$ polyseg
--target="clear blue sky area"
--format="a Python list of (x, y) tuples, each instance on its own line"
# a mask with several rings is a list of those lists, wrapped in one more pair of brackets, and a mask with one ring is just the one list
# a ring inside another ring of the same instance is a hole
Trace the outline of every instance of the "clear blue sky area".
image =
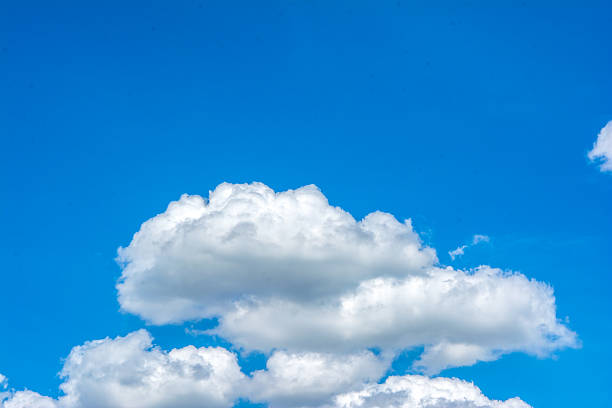
[[(513, 353), (496, 361), (443, 371), (441, 375), (473, 380), (490, 398), (505, 399), (516, 395), (537, 408), (607, 407), (610, 402), (612, 245), (612, 174), (603, 173), (585, 157), (603, 126), (612, 118), (612, 2), (464, 1), (460, 2), (362, 1), (207, 1), (55, 2), (26, 0), (0, 3), (0, 259), (0, 372), (10, 378), (10, 386), (57, 397), (62, 361), (73, 347), (91, 339), (123, 335), (147, 325), (137, 317), (120, 313), (115, 286), (121, 270), (114, 260), (118, 246), (127, 246), (140, 225), (185, 193), (205, 195), (219, 183), (261, 181), (278, 191), (315, 183), (331, 201), (359, 218), (374, 210), (388, 211), (400, 219), (410, 218), (426, 244), (436, 248), (441, 263), (465, 268), (486, 264), (517, 271), (554, 287), (559, 314), (580, 337), (582, 348), (558, 351), (551, 359)], [(162, 348), (219, 343), (223, 340), (185, 334), (186, 325), (147, 327)], [(453, 262), (447, 252), (470, 240), (474, 234), (487, 234), (491, 241), (474, 247)], [(263, 367), (266, 358), (257, 354), (242, 360), (245, 371)], [(405, 373), (414, 357), (409, 351), (394, 363), (394, 373)]]

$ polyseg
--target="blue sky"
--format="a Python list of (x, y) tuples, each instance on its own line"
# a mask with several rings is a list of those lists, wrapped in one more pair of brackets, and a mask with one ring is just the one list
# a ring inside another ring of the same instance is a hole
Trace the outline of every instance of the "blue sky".
[[(525, 1), (473, 2), (251, 2), (106, 2), (102, 5), (26, 1), (0, 4), (0, 167), (3, 174), (0, 205), (2, 273), (0, 344), (0, 372), (10, 378), (10, 386), (57, 397), (62, 361), (73, 347), (92, 339), (121, 336), (145, 326), (163, 349), (193, 345), (226, 344), (224, 340), (184, 334), (194, 323), (154, 326), (131, 314), (120, 313), (115, 285), (122, 271), (115, 261), (118, 246), (126, 247), (141, 224), (185, 193), (205, 196), (221, 182), (241, 183), (261, 181), (278, 192), (315, 183), (331, 202), (359, 218), (378, 209), (402, 219), (409, 218), (426, 245), (436, 249), (441, 264), (465, 269), (485, 264), (516, 271), (554, 286), (558, 316), (578, 335), (583, 347), (558, 351), (544, 359), (516, 352), (494, 361), (442, 371), (441, 375), (474, 381), (489, 398), (505, 399), (517, 396), (535, 407), (605, 407), (609, 401), (610, 364), (612, 241), (612, 175), (602, 172), (586, 158), (600, 130), (612, 117), (611, 5), (606, 2), (541, 2)], [(476, 233), (491, 237), (452, 262), (447, 252), (469, 242)], [(265, 367), (265, 357), (256, 354), (241, 361), (245, 371)], [(406, 374), (414, 356), (407, 352), (393, 364), (394, 373)]]

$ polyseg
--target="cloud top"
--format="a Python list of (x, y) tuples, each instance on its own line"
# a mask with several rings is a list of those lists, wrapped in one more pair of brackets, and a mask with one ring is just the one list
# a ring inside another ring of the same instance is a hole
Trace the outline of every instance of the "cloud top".
[(337, 396), (333, 408), (411, 408), (415, 407), (424, 408), (530, 408), (530, 406), (518, 398), (513, 398), (506, 401), (491, 400), (482, 394), (479, 388), (468, 382), (452, 378), (431, 378), (413, 375), (389, 377), (384, 383), (368, 385), (362, 390)]

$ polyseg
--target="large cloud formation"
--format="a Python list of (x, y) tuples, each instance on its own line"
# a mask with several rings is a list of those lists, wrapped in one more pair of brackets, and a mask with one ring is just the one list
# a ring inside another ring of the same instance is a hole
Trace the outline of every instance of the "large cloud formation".
[(121, 308), (156, 324), (216, 317), (220, 324), (211, 331), (246, 349), (353, 353), (368, 348), (381, 348), (388, 352), (419, 346), (425, 346), (425, 352), (415, 367), (431, 374), (448, 367), (492, 360), (507, 352), (522, 351), (541, 356), (576, 343), (575, 334), (557, 320), (553, 290), (548, 286), (520, 275), (484, 266), (469, 272), (438, 266), (435, 251), (423, 244), (408, 220), (400, 222), (388, 213), (374, 212), (358, 222), (346, 211), (329, 204), (325, 196), (313, 185), (278, 193), (261, 183), (235, 185), (224, 183), (211, 192), (207, 200), (199, 196), (183, 196), (163, 213), (145, 222), (128, 247), (118, 250), (123, 272), (118, 288)]
[(240, 350), (262, 350), (268, 354), (266, 368), (247, 375), (241, 371), (236, 354), (226, 348), (189, 346), (167, 351), (153, 345), (151, 335), (143, 329), (121, 337), (88, 342), (72, 349), (61, 371), (60, 398), (50, 398), (29, 390), (16, 391), (7, 387), (7, 378), (0, 374), (0, 408), (231, 408), (239, 398), (280, 408), (530, 408), (519, 397), (503, 401), (489, 400), (475, 385), (456, 379), (411, 375), (384, 377), (397, 353), (407, 348), (424, 347), (411, 369), (432, 375), (446, 368), (497, 359), (504, 353), (520, 351), (542, 356), (577, 344), (576, 335), (558, 320), (552, 287), (523, 275), (486, 266), (463, 271), (439, 264), (435, 250), (424, 245), (408, 219), (402, 223), (388, 213), (374, 212), (357, 222), (347, 211), (331, 206), (315, 185), (278, 193), (260, 183), (236, 185), (223, 183), (206, 198), (185, 195), (169, 205), (167, 210), (144, 223), (128, 247), (118, 249), (122, 275), (117, 287), (122, 309), (157, 325), (215, 318), (219, 324), (206, 332), (222, 336)]
[(599, 162), (601, 171), (612, 171), (612, 121), (610, 121), (602, 128), (592, 149), (588, 154), (590, 160)]
[(166, 351), (152, 345), (152, 340), (148, 332), (141, 330), (122, 337), (93, 341), (74, 348), (67, 359), (61, 374), (64, 379), (61, 389), (64, 394), (56, 400), (28, 390), (24, 391), (0, 393), (0, 408), (180, 408), (230, 408), (239, 397), (269, 403), (270, 407), (335, 408), (413, 407), (434, 408), (530, 408), (517, 397), (504, 402), (489, 400), (473, 385), (456, 379), (430, 378), (419, 376), (390, 377), (381, 385), (375, 381), (384, 372), (384, 361), (368, 352), (344, 357), (312, 353), (300, 354), (276, 353), (269, 359), (266, 370), (257, 371), (250, 378), (241, 373), (234, 354), (222, 348), (196, 348), (192, 346)]
[(362, 281), (380, 276), (399, 277), (418, 272), (436, 260), (434, 250), (422, 246), (419, 238), (409, 223), (399, 223), (392, 215), (379, 212), (373, 213), (358, 222), (348, 213), (337, 207), (333, 207), (314, 185), (277, 194), (262, 183), (235, 185), (224, 183), (211, 192), (208, 201), (199, 196), (183, 195), (179, 201), (171, 203), (166, 212), (145, 222), (128, 247), (119, 249), (119, 259), (125, 267), (118, 289), (121, 306), (126, 311), (137, 314), (156, 324), (162, 324), (206, 317), (224, 313), (236, 300), (254, 297), (260, 298), (281, 297), (303, 302), (335, 297), (355, 287)]

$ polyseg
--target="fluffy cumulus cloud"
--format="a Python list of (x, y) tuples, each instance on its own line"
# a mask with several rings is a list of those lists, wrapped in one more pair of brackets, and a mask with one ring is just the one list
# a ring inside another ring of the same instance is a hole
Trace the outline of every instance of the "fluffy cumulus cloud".
[(218, 327), (211, 331), (223, 336), (246, 348), (268, 349), (278, 347), (294, 350), (332, 350), (336, 352), (353, 351), (370, 347), (380, 347), (386, 350), (398, 350), (425, 344), (425, 352), (416, 368), (432, 374), (451, 366), (471, 365), (478, 361), (489, 361), (506, 352), (521, 351), (543, 356), (556, 349), (575, 345), (575, 334), (557, 321), (555, 309), (555, 300), (551, 288), (545, 284), (533, 281), (520, 274), (505, 273), (497, 269), (482, 267), (469, 273), (448, 268), (432, 268), (427, 274), (408, 277), (404, 279), (376, 279), (365, 281), (354, 291), (343, 296), (336, 302), (317, 304), (302, 304), (286, 300), (268, 300), (243, 302), (223, 316)]
[(245, 379), (234, 354), (222, 348), (196, 348), (191, 346), (166, 352), (152, 345), (152, 339), (148, 332), (141, 330), (122, 337), (93, 341), (74, 348), (66, 360), (61, 375), (65, 379), (60, 387), (64, 395), (57, 399), (52, 399), (30, 391), (18, 391), (6, 396), (1, 408), (172, 408), (176, 407), (187, 408), (195, 407), (227, 408), (231, 407)]
[(119, 260), (124, 266), (122, 278), (118, 288), (122, 310), (137, 314), (154, 323), (159, 324), (202, 318), (224, 313), (234, 301), (250, 297), (267, 298), (279, 296), (301, 302), (332, 298), (348, 290), (356, 288), (361, 281), (381, 276), (399, 277), (418, 272), (435, 261), (435, 251), (422, 245), (409, 220), (402, 224), (389, 214), (374, 212), (358, 222), (348, 213), (337, 207), (330, 206), (324, 195), (314, 185), (279, 193), (260, 183), (237, 185), (224, 183), (211, 192), (208, 201), (199, 196), (182, 196), (179, 201), (171, 203), (166, 212), (145, 222), (128, 247), (119, 249)]
[(251, 400), (258, 402), (268, 402), (271, 408), (314, 407), (320, 406), (331, 401), (336, 394), (355, 390), (362, 388), (364, 384), (373, 383), (382, 377), (388, 365), (389, 361), (375, 355), (369, 351), (351, 355), (342, 355), (315, 353), (287, 353), (282, 351), (274, 353), (268, 361), (266, 370), (261, 370), (254, 373), (250, 382), (248, 395)]
[(74, 348), (66, 360), (62, 373), (65, 382), (60, 386), (64, 394), (57, 400), (28, 390), (0, 393), (0, 408), (148, 408), (231, 407), (237, 398), (266, 403), (271, 407), (296, 408), (417, 407), (430, 408), (530, 408), (517, 397), (504, 402), (488, 400), (474, 385), (456, 379), (430, 378), (414, 375), (390, 377), (381, 385), (376, 382), (383, 374), (388, 361), (367, 351), (351, 355), (276, 352), (268, 359), (266, 370), (255, 371), (249, 378), (241, 373), (234, 354), (222, 348), (196, 348), (191, 346), (167, 352), (153, 346), (148, 332), (141, 330), (122, 337), (93, 341)]
[(612, 120), (606, 124), (606, 125), (600, 132), (594, 145), (592, 150), (587, 154), (590, 160), (599, 162), (601, 171), (612, 171)]
[[(151, 335), (143, 329), (121, 337), (88, 342), (71, 350), (60, 374), (63, 379), (60, 398), (52, 398), (27, 390), (17, 391), (8, 388), (6, 378), (0, 374), (0, 408), (230, 408), (238, 398), (266, 404), (274, 408), (529, 408), (520, 398), (500, 402), (485, 397), (475, 385), (460, 380), (409, 375), (384, 378), (397, 352), (416, 347), (424, 348), (411, 369), (432, 375), (446, 368), (494, 360), (505, 353), (517, 351), (543, 356), (577, 344), (576, 335), (557, 319), (553, 288), (517, 273), (484, 266), (465, 271), (440, 265), (435, 250), (424, 245), (409, 220), (399, 221), (388, 213), (374, 212), (358, 221), (341, 208), (331, 206), (315, 185), (278, 193), (260, 183), (236, 185), (223, 183), (206, 198), (184, 195), (166, 210), (143, 224), (128, 247), (118, 250), (123, 273), (117, 287), (122, 309), (157, 325), (216, 318), (218, 325), (204, 332), (221, 336), (243, 351), (261, 350), (268, 354), (267, 367), (245, 376), (234, 353), (221, 347), (187, 347), (165, 351), (153, 345)], [(485, 236), (474, 236), (471, 245), (488, 240)]]
[[(208, 200), (199, 196), (183, 196), (163, 213), (145, 222), (128, 247), (118, 250), (123, 272), (118, 288), (122, 308), (157, 324), (204, 318), (217, 317), (220, 325), (211, 331), (246, 349), (270, 350), (280, 348), (295, 352), (352, 353), (375, 347), (393, 351), (423, 345), (426, 351), (416, 366), (429, 374), (447, 367), (491, 360), (506, 352), (519, 351), (540, 355), (575, 344), (575, 335), (557, 320), (554, 294), (550, 287), (521, 275), (487, 267), (466, 271), (440, 267), (434, 250), (424, 245), (408, 221), (400, 222), (388, 213), (374, 212), (358, 221), (345, 211), (329, 204), (325, 196), (314, 186), (277, 193), (261, 183), (235, 185), (224, 183), (210, 193)], [(473, 242), (485, 240), (478, 235)]]
[(530, 406), (518, 398), (513, 398), (506, 401), (491, 400), (484, 396), (478, 388), (470, 383), (456, 379), (442, 378), (431, 378), (413, 375), (397, 377), (390, 377), (382, 384), (372, 384), (359, 391), (344, 394), (336, 397), (333, 408), (462, 408), (529, 408)]
[(24, 391), (19, 391), (15, 393), (5, 393), (4, 398), (0, 395), (1, 408), (58, 408), (57, 402), (51, 398), (43, 396), (37, 393), (26, 390)]

